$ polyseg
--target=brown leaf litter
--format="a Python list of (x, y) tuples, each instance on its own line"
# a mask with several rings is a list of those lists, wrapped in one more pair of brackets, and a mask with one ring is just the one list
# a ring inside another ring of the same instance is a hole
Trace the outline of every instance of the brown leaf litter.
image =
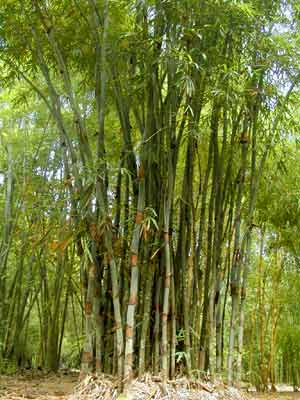
[(228, 387), (220, 382), (213, 384), (209, 382), (204, 382), (193, 380), (189, 380), (185, 378), (180, 378), (164, 383), (158, 379), (149, 375), (145, 375), (144, 379), (138, 380), (134, 380), (127, 389), (125, 394), (118, 394), (118, 381), (110, 377), (104, 375), (99, 377), (88, 376), (76, 386), (74, 392), (69, 398), (69, 400), (77, 400), (81, 399), (90, 400), (245, 400), (246, 398), (242, 392), (232, 387)]
[(125, 394), (119, 394), (119, 382), (117, 379), (107, 375), (95, 376), (91, 375), (80, 381), (78, 373), (59, 374), (29, 373), (10, 376), (0, 376), (0, 399), (11, 400), (103, 400), (246, 400), (245, 394), (234, 388), (228, 387), (221, 382), (214, 382), (214, 384), (209, 381), (191, 380), (182, 377), (163, 383), (160, 378), (146, 374), (142, 379), (133, 381), (128, 387)]
[(32, 399), (41, 400), (67, 400), (70, 394), (74, 392), (74, 387), (78, 382), (78, 373), (68, 373), (67, 375), (63, 374), (41, 373), (26, 371), (25, 373), (13, 375), (0, 375), (0, 399), (11, 400), (27, 400), (25, 399), (34, 400)]

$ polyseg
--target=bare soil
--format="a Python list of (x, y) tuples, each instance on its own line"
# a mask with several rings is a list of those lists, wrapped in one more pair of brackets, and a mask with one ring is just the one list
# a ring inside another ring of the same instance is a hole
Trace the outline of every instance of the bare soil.
[(89, 376), (79, 382), (79, 373), (57, 374), (46, 374), (34, 372), (27, 372), (25, 373), (12, 376), (0, 375), (0, 399), (15, 400), (37, 399), (46, 400), (117, 400), (121, 399), (132, 400), (220, 400), (248, 400), (238, 390), (231, 388), (226, 388), (224, 385), (218, 386), (198, 381), (190, 381), (185, 378), (178, 379), (171, 381), (164, 385), (157, 381), (152, 379), (153, 377), (149, 375), (140, 381), (134, 381), (131, 385), (125, 397), (117, 393), (118, 381), (111, 377), (104, 375), (100, 377)]
[[(12, 376), (0, 375), (0, 399), (13, 400), (24, 400), (28, 399), (45, 400), (75, 400), (80, 399), (84, 400), (97, 399), (116, 399), (118, 396), (110, 388), (111, 382), (103, 380), (99, 381), (92, 379), (79, 383), (79, 373), (72, 373), (48, 374), (27, 372), (25, 373)], [(134, 395), (128, 396), (129, 399), (140, 399), (149, 398), (149, 394), (151, 399), (185, 399), (218, 400), (224, 399), (229, 400), (300, 400), (300, 393), (288, 392), (266, 393), (245, 393), (240, 395), (238, 391), (233, 392), (226, 390), (226, 396), (220, 387), (215, 387), (212, 393), (202, 390), (194, 391), (191, 387), (184, 391), (179, 387), (174, 388), (172, 392), (165, 396), (150, 382), (145, 382), (141, 383), (137, 382), (133, 388)]]
[(254, 393), (249, 396), (250, 400), (300, 400), (300, 393), (298, 392), (294, 392), (288, 391), (290, 392), (286, 392), (266, 393)]
[(32, 372), (11, 376), (0, 375), (0, 399), (14, 400), (27, 399), (56, 400), (66, 400), (73, 392), (75, 387), (78, 383), (78, 374), (74, 373), (65, 375), (63, 374), (34, 374)]

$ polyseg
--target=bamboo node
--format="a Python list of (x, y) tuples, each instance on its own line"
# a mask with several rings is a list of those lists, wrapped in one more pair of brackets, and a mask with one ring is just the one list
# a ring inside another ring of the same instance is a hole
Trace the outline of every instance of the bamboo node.
[(133, 328), (131, 326), (127, 325), (126, 326), (126, 337), (128, 338), (132, 338), (133, 336)]
[(128, 304), (131, 305), (136, 305), (137, 303), (137, 295), (133, 295), (131, 296), (130, 296)]
[(243, 287), (241, 289), (241, 298), (244, 299), (246, 298), (246, 289), (247, 288)]
[(247, 133), (248, 132), (243, 132), (241, 135), (239, 140), (240, 144), (245, 144), (249, 143), (249, 137)]
[(231, 286), (231, 296), (236, 295), (238, 295), (239, 291), (239, 290), (238, 286), (234, 283), (232, 283)]
[(83, 352), (82, 355), (82, 363), (89, 363), (93, 361), (93, 357), (92, 352)]
[(168, 320), (168, 314), (166, 313), (162, 313), (162, 321), (165, 322)]
[(92, 303), (88, 301), (87, 301), (85, 305), (85, 311), (86, 315), (91, 315), (92, 313)]
[(96, 359), (96, 363), (95, 368), (96, 366), (96, 371), (102, 371), (102, 363), (100, 359)]
[(143, 163), (141, 163), (138, 170), (138, 177), (139, 179), (143, 179), (145, 175), (145, 171), (144, 168)]
[(143, 220), (143, 216), (144, 216), (142, 211), (137, 211), (136, 216), (135, 223), (137, 224), (141, 224), (141, 223)]
[(131, 258), (131, 266), (133, 267), (137, 266), (138, 260), (138, 255), (134, 253), (132, 253)]

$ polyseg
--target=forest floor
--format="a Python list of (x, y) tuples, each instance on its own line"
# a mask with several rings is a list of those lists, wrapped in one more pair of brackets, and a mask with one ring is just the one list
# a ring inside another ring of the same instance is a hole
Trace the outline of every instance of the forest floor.
[(30, 371), (23, 374), (13, 375), (0, 375), (0, 399), (16, 400), (27, 399), (56, 400), (63, 400), (68, 399), (73, 392), (75, 387), (78, 383), (78, 373), (58, 374), (46, 374), (31, 373)]
[(246, 396), (251, 400), (300, 400), (300, 393), (298, 392), (293, 392), (289, 391), (291, 392), (286, 392), (266, 393), (252, 393), (250, 396)]
[[(27, 373), (15, 375), (0, 375), (0, 399), (15, 400), (76, 400), (80, 399), (85, 400), (109, 400), (118, 398), (115, 383), (106, 378), (101, 379), (95, 379), (90, 377), (79, 383), (78, 373), (59, 374)], [(164, 389), (160, 383), (149, 380), (134, 383), (127, 398), (130, 400), (142, 400), (146, 399), (161, 400), (165, 399), (176, 400), (266, 400), (300, 400), (300, 393), (288, 392), (266, 393), (244, 393), (232, 388), (227, 388), (221, 385), (215, 386), (208, 384), (197, 383), (199, 386), (187, 384), (187, 381), (183, 379), (172, 383), (171, 381)]]

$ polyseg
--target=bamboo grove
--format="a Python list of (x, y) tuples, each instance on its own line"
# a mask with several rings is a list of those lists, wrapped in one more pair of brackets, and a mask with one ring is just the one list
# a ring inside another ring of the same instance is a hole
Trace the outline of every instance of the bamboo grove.
[[(1, 141), (5, 153), (2, 164), (5, 174), (0, 270), (0, 338), (2, 357), (22, 364), (26, 358), (25, 351), (28, 341), (40, 341), (35, 363), (55, 370), (59, 366), (66, 329), (72, 327), (74, 344), (81, 356), (81, 372), (111, 373), (127, 381), (148, 371), (167, 379), (181, 373), (190, 377), (202, 373), (225, 374), (230, 384), (242, 379), (244, 327), (249, 315), (246, 292), (253, 250), (259, 246), (257, 238), (257, 201), (271, 151), (280, 140), (300, 78), (292, 31), (297, 23), (297, 9), (280, 1), (140, 0), (102, 0), (28, 1), (4, 0), (0, 6), (2, 107)], [(290, 24), (291, 37), (285, 39), (285, 27)], [(27, 333), (34, 322), (36, 329), (30, 338)], [(7, 103), (15, 104), (15, 109), (7, 113)], [(292, 7), (287, 15), (284, 7)]]

